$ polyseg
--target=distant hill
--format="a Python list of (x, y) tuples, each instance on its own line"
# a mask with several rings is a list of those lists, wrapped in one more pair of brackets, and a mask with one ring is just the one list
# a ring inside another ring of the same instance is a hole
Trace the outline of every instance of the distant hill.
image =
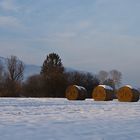
[(41, 70), (41, 66), (33, 65), (31, 65), (27, 64), (29, 65), (25, 64), (24, 78), (25, 79), (26, 79), (30, 76), (35, 74), (39, 74)]

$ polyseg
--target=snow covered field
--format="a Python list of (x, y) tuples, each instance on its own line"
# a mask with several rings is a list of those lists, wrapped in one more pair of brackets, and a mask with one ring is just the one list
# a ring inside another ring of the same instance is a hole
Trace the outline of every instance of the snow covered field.
[(140, 102), (132, 103), (121, 103), (116, 100), (109, 102), (96, 102), (90, 99), (83, 101), (69, 101), (66, 99), (51, 99), (43, 98), (45, 99), (21, 98), (2, 98), (0, 101), (0, 140), (140, 140)]

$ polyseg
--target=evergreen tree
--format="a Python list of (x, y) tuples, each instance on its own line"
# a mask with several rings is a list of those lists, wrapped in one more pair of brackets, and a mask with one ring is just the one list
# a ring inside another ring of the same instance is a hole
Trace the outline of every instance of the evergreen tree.
[(64, 95), (66, 87), (66, 81), (64, 73), (64, 68), (60, 58), (58, 54), (54, 53), (52, 53), (48, 55), (43, 64), (41, 71), (41, 75), (43, 76), (44, 80), (44, 91), (46, 96), (53, 97), (64, 97)]
[(41, 70), (41, 74), (46, 75), (50, 73), (59, 72), (63, 72), (64, 71), (64, 67), (63, 66), (60, 58), (58, 54), (54, 53), (50, 53), (52, 54), (49, 54), (46, 58), (44, 62)]

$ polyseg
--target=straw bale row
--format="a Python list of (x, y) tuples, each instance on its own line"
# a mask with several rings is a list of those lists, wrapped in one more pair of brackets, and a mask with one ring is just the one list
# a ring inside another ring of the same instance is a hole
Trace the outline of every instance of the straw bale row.
[[(109, 86), (103, 85), (98, 85), (94, 90), (93, 88), (92, 97), (95, 101), (110, 101), (116, 98), (117, 96), (118, 101), (123, 102), (136, 102), (140, 99), (139, 98), (140, 95), (138, 90), (127, 85), (122, 87), (115, 93), (113, 89)], [(87, 96), (87, 90), (83, 87), (75, 85), (73, 85), (69, 86), (66, 90), (66, 98), (69, 100), (85, 100)]]

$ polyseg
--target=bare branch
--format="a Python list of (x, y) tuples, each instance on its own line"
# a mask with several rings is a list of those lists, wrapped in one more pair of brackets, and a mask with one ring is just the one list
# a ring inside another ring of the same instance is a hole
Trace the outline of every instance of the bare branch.
[(9, 79), (13, 81), (19, 82), (23, 80), (24, 65), (22, 61), (18, 60), (19, 59), (15, 56), (10, 56), (12, 57), (7, 59), (7, 64), (8, 78)]

